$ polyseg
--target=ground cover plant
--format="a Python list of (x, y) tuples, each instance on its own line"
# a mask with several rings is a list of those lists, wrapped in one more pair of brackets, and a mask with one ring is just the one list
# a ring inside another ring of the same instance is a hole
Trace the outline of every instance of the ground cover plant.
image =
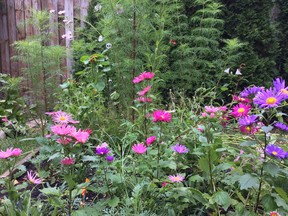
[[(255, 66), (243, 64), (243, 56), (252, 51), (244, 38), (223, 38), (225, 20), (221, 16), (223, 5), (216, 1), (195, 0), (191, 6), (186, 1), (132, 1), (109, 1), (95, 0), (90, 3), (87, 28), (68, 37), (79, 39), (73, 42), (75, 65), (75, 72), (64, 79), (57, 90), (55, 78), (61, 71), (62, 47), (48, 47), (48, 18), (54, 14), (46, 12), (35, 13), (42, 30), (37, 38), (15, 44), (22, 53), (19, 57), (31, 61), (30, 48), (24, 49), (26, 43), (35, 45), (38, 52), (33, 53), (40, 63), (25, 69), (29, 78), (35, 73), (43, 78), (31, 92), (32, 98), (40, 98), (34, 107), (22, 98), (19, 89), (21, 79), (1, 76), (1, 81), (4, 91), (1, 110), (1, 128), (10, 138), (0, 143), (0, 171), (9, 171), (9, 176), (0, 179), (0, 215), (18, 216), (27, 215), (77, 216), (86, 215), (161, 215), (165, 216), (184, 215), (240, 215), (259, 215), (282, 216), (288, 213), (288, 188), (286, 183), (288, 175), (287, 116), (288, 85), (286, 80), (278, 76), (264, 82), (265, 86), (255, 86), (249, 78), (245, 73), (266, 59), (261, 57)], [(39, 152), (23, 165), (17, 166), (17, 162), (38, 146)], [(25, 125), (32, 117), (40, 122), (34, 126), (31, 136)], [(273, 64), (275, 55), (265, 66)], [(256, 53), (251, 59), (257, 59)]]

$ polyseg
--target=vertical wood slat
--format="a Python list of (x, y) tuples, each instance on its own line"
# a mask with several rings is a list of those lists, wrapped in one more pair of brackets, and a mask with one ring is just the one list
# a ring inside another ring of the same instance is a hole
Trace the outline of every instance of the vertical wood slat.
[(0, 23), (0, 30), (1, 28), (0, 35), (0, 42), (1, 60), (1, 73), (10, 74), (10, 58), (9, 43), (8, 28), (7, 9), (7, 0), (1, 2), (0, 13), (1, 18)]
[(73, 38), (74, 32), (74, 20), (73, 22), (74, 16), (73, 10), (74, 6), (73, 1), (69, 0), (65, 0), (65, 5), (64, 3), (65, 9), (65, 19), (68, 20), (69, 20), (69, 22), (65, 24), (66, 43), (66, 50), (67, 56), (66, 61), (66, 65), (68, 72), (68, 74), (67, 75), (71, 73), (72, 71), (72, 57), (71, 42), (71, 38), (68, 36), (72, 36)]
[[(17, 39), (16, 34), (16, 26), (15, 7), (15, 2), (13, 1), (8, 1), (7, 3), (7, 7), (8, 25), (9, 45), (10, 57), (15, 55), (15, 50), (12, 45), (16, 40)], [(10, 61), (10, 75), (13, 76), (19, 76), (18, 65), (19, 64), (15, 61)]]
[(50, 23), (51, 39), (50, 44), (53, 45), (59, 45), (59, 39), (58, 26), (57, 28), (58, 22), (58, 9), (57, 0), (50, 0), (48, 6), (48, 11), (54, 10), (53, 11), (55, 12), (51, 12), (50, 15)]
[(80, 27), (83, 28), (84, 28), (85, 25), (84, 20), (85, 20), (87, 15), (88, 15), (88, 11), (89, 3), (87, 0), (81, 0), (80, 11)]

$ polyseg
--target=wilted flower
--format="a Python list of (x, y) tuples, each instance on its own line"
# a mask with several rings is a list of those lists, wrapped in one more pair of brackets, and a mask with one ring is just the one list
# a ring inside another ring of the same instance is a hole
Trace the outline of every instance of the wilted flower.
[(152, 99), (147, 97), (140, 97), (135, 99), (137, 100), (137, 101), (145, 103), (145, 102), (150, 103), (152, 102)]
[(43, 181), (39, 178), (37, 178), (38, 174), (35, 172), (33, 173), (32, 171), (28, 171), (27, 173), (27, 177), (29, 181), (33, 184), (41, 184), (42, 182)]
[[(85, 196), (87, 194), (87, 190), (86, 187), (83, 187), (81, 193), (82, 196)], [(91, 181), (87, 178), (85, 178), (85, 183), (89, 183)]]
[(151, 145), (155, 140), (156, 142), (156, 136), (151, 136), (146, 139), (146, 143), (148, 146)]
[(189, 149), (185, 146), (177, 143), (176, 145), (172, 146), (171, 147), (172, 150), (180, 154), (188, 153), (189, 151)]
[(72, 158), (67, 157), (63, 159), (59, 162), (62, 164), (67, 166), (71, 165), (75, 163), (75, 160)]
[(248, 98), (240, 97), (236, 95), (233, 95), (233, 100), (235, 100), (242, 103), (250, 103), (250, 99)]
[(276, 127), (284, 131), (288, 132), (288, 125), (280, 122), (277, 122), (273, 125)]
[(232, 115), (236, 118), (238, 118), (242, 116), (246, 116), (250, 110), (251, 108), (251, 106), (250, 105), (246, 105), (241, 103), (239, 104), (234, 106), (232, 109), (231, 115)]
[(147, 151), (147, 147), (142, 143), (138, 143), (140, 144), (134, 144), (132, 147), (132, 151), (133, 151), (138, 154), (143, 154)]
[(255, 104), (259, 105), (260, 108), (271, 108), (279, 106), (282, 103), (283, 99), (284, 99), (282, 94), (278, 92), (278, 93), (274, 91), (270, 88), (271, 89), (260, 91), (262, 92), (257, 93), (253, 101)]
[(284, 151), (285, 150), (275, 145), (271, 144), (267, 146), (265, 150), (266, 153), (271, 156), (276, 157), (279, 159), (284, 159), (286, 156), (286, 152)]
[(153, 112), (153, 122), (170, 122), (172, 118), (172, 116), (168, 111), (162, 110), (157, 110)]
[(146, 87), (141, 91), (137, 94), (140, 96), (144, 96), (151, 88), (151, 86), (148, 86)]
[(169, 175), (168, 177), (171, 182), (181, 182), (185, 179), (184, 178), (182, 175), (178, 174), (176, 175)]

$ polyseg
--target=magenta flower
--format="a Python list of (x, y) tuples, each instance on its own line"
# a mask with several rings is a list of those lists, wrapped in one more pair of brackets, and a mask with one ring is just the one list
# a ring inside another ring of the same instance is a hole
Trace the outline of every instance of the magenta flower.
[(6, 116), (2, 118), (2, 122), (8, 122), (8, 118)]
[(151, 136), (147, 138), (146, 141), (147, 146), (150, 146), (155, 140), (156, 142), (156, 136)]
[(70, 135), (76, 132), (76, 128), (74, 126), (66, 125), (54, 125), (50, 127), (51, 131), (55, 134), (61, 136), (65, 136)]
[(233, 100), (235, 100), (242, 103), (250, 103), (250, 99), (248, 98), (240, 97), (236, 95), (233, 95)]
[(133, 79), (133, 82), (134, 84), (139, 83), (145, 80), (151, 80), (154, 76), (155, 74), (152, 72), (144, 72), (142, 73), (138, 76)]
[(185, 179), (184, 178), (182, 175), (178, 174), (176, 175), (169, 175), (168, 177), (171, 182), (181, 182)]
[(132, 147), (132, 151), (133, 151), (138, 154), (143, 154), (147, 151), (147, 147), (142, 143), (138, 143), (140, 144), (134, 144)]
[(285, 150), (275, 145), (271, 144), (267, 146), (265, 150), (266, 153), (271, 156), (275, 157), (279, 159), (284, 159), (286, 156), (286, 152), (284, 151)]
[(205, 111), (208, 113), (214, 113), (219, 111), (219, 108), (218, 107), (210, 106), (205, 106)]
[(250, 105), (246, 105), (241, 103), (239, 104), (234, 106), (232, 109), (231, 115), (232, 115), (236, 118), (243, 117), (241, 116), (246, 116), (250, 110), (251, 108), (251, 106)]
[(9, 148), (7, 149), (5, 150), (7, 151), (0, 151), (0, 159), (5, 159), (11, 157), (13, 153), (13, 148)]
[(29, 181), (33, 184), (41, 184), (42, 182), (43, 181), (39, 178), (37, 178), (38, 174), (35, 172), (34, 174), (32, 171), (28, 171), (27, 173), (27, 177)]
[(111, 162), (114, 160), (114, 156), (110, 155), (106, 157), (106, 161)]
[(279, 212), (273, 211), (269, 213), (269, 216), (282, 216), (278, 213)]
[(75, 163), (75, 160), (72, 158), (67, 157), (63, 159), (60, 161), (61, 164), (67, 166), (71, 165)]
[(145, 103), (148, 102), (146, 103), (151, 103), (152, 101), (152, 99), (147, 97), (140, 97), (135, 99), (139, 102)]
[(267, 90), (264, 90), (258, 93), (255, 97), (253, 101), (255, 104), (259, 105), (260, 108), (269, 108), (278, 107), (282, 102), (284, 98), (282, 94), (278, 92), (278, 93), (274, 91), (271, 88)]
[(258, 132), (259, 130), (259, 128), (253, 126), (253, 125), (248, 126), (242, 125), (244, 126), (240, 126), (240, 128), (239, 128), (242, 133), (247, 134), (254, 134)]
[(110, 152), (109, 148), (107, 147), (100, 147), (96, 148), (96, 154), (98, 154), (100, 156), (105, 156), (109, 154)]
[(172, 146), (171, 145), (172, 150), (180, 154), (188, 153), (189, 151), (188, 147), (187, 149), (186, 146), (182, 145), (177, 143), (176, 145)]
[(170, 122), (172, 118), (171, 114), (167, 111), (161, 110), (157, 110), (153, 112), (153, 122)]
[(76, 143), (83, 143), (87, 142), (88, 138), (89, 140), (90, 133), (86, 131), (79, 129), (78, 131), (73, 133), (72, 136), (72, 137), (76, 139)]
[(240, 120), (238, 122), (240, 126), (249, 126), (256, 122), (258, 117), (259, 116), (253, 115), (247, 115), (249, 116), (244, 116), (238, 119)]
[(152, 86), (148, 86), (143, 89), (143, 90), (138, 93), (139, 96), (143, 96), (150, 90)]
[(273, 125), (276, 127), (284, 131), (288, 132), (288, 125), (280, 122), (277, 122)]
[(16, 148), (12, 150), (12, 156), (16, 156), (15, 157), (19, 156), (22, 152), (23, 151), (19, 148)]

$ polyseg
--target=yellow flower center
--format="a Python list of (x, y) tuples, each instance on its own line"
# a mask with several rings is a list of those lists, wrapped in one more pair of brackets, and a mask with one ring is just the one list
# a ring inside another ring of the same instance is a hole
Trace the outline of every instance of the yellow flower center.
[(174, 176), (174, 179), (175, 181), (179, 181), (180, 179), (180, 178), (176, 176), (175, 178)]
[(66, 117), (62, 116), (58, 119), (61, 121), (65, 121), (66, 119)]
[(242, 113), (246, 110), (244, 108), (240, 108), (236, 111), (238, 111), (238, 113)]
[(272, 212), (271, 214), (270, 212), (270, 216), (276, 216), (280, 215), (276, 212)]
[(276, 99), (275, 97), (269, 97), (266, 99), (266, 103), (272, 105), (270, 104), (275, 104), (277, 100)]
[(281, 93), (286, 94), (288, 94), (288, 90), (284, 89), (281, 89)]
[(245, 128), (247, 131), (251, 131), (251, 127), (248, 126)]
[(162, 120), (163, 119), (166, 117), (163, 115), (160, 116)]
[(275, 151), (272, 151), (272, 154), (276, 156), (279, 154)]

